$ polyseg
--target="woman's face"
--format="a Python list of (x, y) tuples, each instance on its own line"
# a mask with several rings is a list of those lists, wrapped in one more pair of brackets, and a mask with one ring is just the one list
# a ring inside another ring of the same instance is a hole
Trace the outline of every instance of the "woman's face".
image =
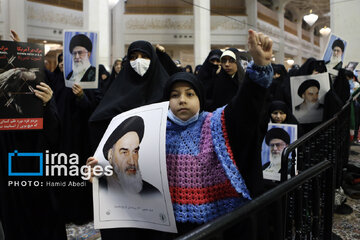
[(139, 51), (135, 51), (131, 53), (129, 57), (129, 59), (130, 61), (135, 60), (138, 58), (142, 58), (145, 59), (150, 60), (149, 56), (146, 54), (142, 52)]
[(194, 90), (190, 84), (186, 82), (177, 82), (172, 86), (170, 96), (170, 108), (174, 115), (180, 119), (184, 121), (186, 121), (192, 117), (200, 111), (200, 103), (199, 99)]
[(122, 62), (120, 61), (116, 61), (114, 67), (115, 72), (116, 72), (118, 75), (121, 69), (121, 66)]
[(285, 120), (287, 115), (281, 110), (276, 110), (271, 113), (271, 117), (273, 121), (273, 122), (278, 123), (283, 123)]

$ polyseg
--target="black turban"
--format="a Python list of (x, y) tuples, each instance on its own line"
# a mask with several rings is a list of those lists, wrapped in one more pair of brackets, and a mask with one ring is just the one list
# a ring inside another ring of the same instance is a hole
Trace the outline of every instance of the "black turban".
[(92, 43), (91, 41), (86, 35), (82, 34), (77, 34), (79, 35), (75, 35), (70, 41), (69, 49), (71, 54), (73, 50), (76, 46), (80, 46), (86, 48), (88, 52), (91, 52), (92, 50)]
[(290, 137), (289, 135), (284, 129), (280, 128), (272, 128), (266, 133), (265, 140), (266, 144), (269, 145), (270, 141), (273, 139), (279, 139), (283, 140), (286, 144), (290, 144)]
[(320, 89), (320, 85), (318, 81), (314, 79), (309, 79), (305, 81), (301, 83), (301, 84), (298, 89), (298, 95), (301, 99), (303, 94), (309, 87), (310, 87), (314, 86), (318, 88), (319, 89)]
[(137, 133), (139, 137), (139, 141), (140, 143), (142, 139), (144, 134), (144, 121), (141, 117), (137, 116), (132, 116), (122, 122), (111, 134), (104, 145), (103, 149), (103, 153), (106, 160), (107, 158), (108, 152), (119, 139), (127, 133), (133, 131)]
[(337, 39), (333, 42), (332, 47), (333, 50), (336, 46), (340, 48), (341, 48), (342, 52), (344, 52), (344, 43), (341, 39)]

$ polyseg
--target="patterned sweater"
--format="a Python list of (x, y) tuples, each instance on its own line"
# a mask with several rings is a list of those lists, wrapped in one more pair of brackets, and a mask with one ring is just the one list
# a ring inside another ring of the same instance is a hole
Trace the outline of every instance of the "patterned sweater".
[(167, 170), (170, 190), (175, 216), (177, 222), (205, 223), (233, 210), (251, 200), (248, 190), (242, 177), (235, 164), (231, 150), (228, 142), (224, 118), (224, 108), (220, 108), (212, 113), (204, 112), (200, 113), (199, 118), (196, 122), (192, 123), (187, 126), (180, 126), (170, 121), (167, 122), (166, 146), (167, 158)]

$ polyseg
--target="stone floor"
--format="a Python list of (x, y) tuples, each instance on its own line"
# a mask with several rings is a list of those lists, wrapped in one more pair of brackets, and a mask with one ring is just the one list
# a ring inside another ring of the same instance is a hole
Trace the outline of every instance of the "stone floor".
[[(360, 240), (360, 199), (353, 199), (348, 196), (346, 203), (353, 208), (353, 213), (348, 215), (343, 215), (335, 214), (333, 222), (333, 232), (340, 236), (344, 240)], [(349, 164), (351, 164), (360, 167), (360, 145), (352, 145), (351, 148), (349, 160)]]
[(100, 232), (99, 231), (94, 229), (93, 221), (89, 223), (84, 225), (79, 226), (72, 224), (67, 224), (66, 227), (67, 232), (68, 240), (101, 240)]
[[(346, 203), (353, 208), (353, 213), (348, 215), (343, 215), (335, 214), (333, 224), (333, 232), (340, 236), (344, 240), (360, 240), (360, 199), (353, 199), (348, 196)], [(72, 224), (67, 225), (67, 232), (69, 240), (101, 240), (101, 237), (99, 231), (94, 229), (93, 222), (80, 226)], [(352, 145), (351, 148), (349, 162), (351, 164), (360, 167), (360, 144), (358, 145)]]

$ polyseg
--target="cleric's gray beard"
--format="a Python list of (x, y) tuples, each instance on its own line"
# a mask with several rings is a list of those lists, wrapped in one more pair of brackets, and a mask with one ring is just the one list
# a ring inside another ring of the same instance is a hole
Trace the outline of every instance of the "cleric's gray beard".
[(114, 173), (115, 171), (117, 177), (116, 178), (117, 181), (121, 186), (124, 190), (130, 193), (138, 193), (142, 190), (143, 184), (141, 173), (140, 169), (138, 167), (136, 170), (136, 174), (134, 175), (128, 175), (124, 172), (120, 170), (116, 164), (114, 164)]

